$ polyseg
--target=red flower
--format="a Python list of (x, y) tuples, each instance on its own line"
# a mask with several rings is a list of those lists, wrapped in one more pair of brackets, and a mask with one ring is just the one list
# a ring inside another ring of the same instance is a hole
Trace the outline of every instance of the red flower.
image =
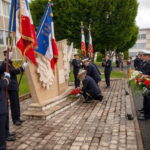
[(80, 93), (80, 89), (73, 89), (70, 93), (69, 95), (76, 95)]
[(138, 83), (142, 82), (142, 79), (140, 78), (136, 78), (136, 83)]
[(150, 85), (150, 81), (149, 80), (145, 80), (144, 83), (146, 86), (147, 87), (149, 87)]

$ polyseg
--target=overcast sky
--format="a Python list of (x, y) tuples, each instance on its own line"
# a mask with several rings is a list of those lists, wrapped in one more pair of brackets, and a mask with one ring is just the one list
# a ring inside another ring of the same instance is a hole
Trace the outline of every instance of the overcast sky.
[(141, 28), (150, 28), (150, 0), (138, 0), (139, 4), (138, 15), (136, 21), (137, 21), (137, 25)]

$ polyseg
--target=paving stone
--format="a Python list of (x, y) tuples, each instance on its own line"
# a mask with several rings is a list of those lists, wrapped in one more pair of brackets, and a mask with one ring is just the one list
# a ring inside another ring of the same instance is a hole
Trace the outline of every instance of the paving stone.
[[(106, 89), (102, 88), (104, 99), (102, 102), (95, 101), (90, 104), (86, 104), (81, 102), (68, 109), (61, 112), (56, 115), (52, 118), (48, 120), (26, 120), (21, 127), (17, 127), (13, 126), (11, 122), (11, 130), (15, 131), (17, 135), (17, 139), (15, 142), (7, 144), (9, 149), (20, 150), (137, 150), (136, 133), (136, 129), (133, 121), (128, 121), (126, 117), (127, 108), (132, 112), (131, 108), (131, 104), (130, 97), (125, 96), (125, 89), (127, 89), (127, 83), (123, 80), (116, 80), (111, 82), (111, 89)], [(104, 87), (104, 82), (101, 86)]]

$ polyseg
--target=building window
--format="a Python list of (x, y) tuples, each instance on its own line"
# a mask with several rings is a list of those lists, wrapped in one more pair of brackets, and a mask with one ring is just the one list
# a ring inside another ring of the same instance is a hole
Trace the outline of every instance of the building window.
[(146, 34), (139, 34), (138, 37), (138, 39), (142, 39), (140, 40), (145, 39), (146, 39)]
[(136, 49), (146, 49), (146, 43), (136, 43), (133, 48)]
[(0, 30), (0, 44), (2, 44), (3, 46), (4, 42), (4, 36), (3, 31)]
[(9, 16), (10, 5), (11, 4), (5, 1), (3, 1), (3, 12), (4, 16)]

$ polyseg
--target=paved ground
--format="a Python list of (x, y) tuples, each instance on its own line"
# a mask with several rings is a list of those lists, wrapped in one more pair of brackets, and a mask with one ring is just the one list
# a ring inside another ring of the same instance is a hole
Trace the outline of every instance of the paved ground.
[(137, 127), (135, 124), (136, 119), (132, 121), (128, 121), (126, 118), (126, 113), (132, 113), (131, 100), (130, 96), (125, 94), (125, 91), (128, 90), (126, 81), (112, 81), (112, 89), (103, 89), (103, 93), (105, 98), (103, 102), (94, 102), (90, 104), (86, 104), (82, 103), (82, 102), (63, 112), (62, 112), (51, 119), (46, 121), (34, 120), (27, 120), (21, 127), (17, 127), (11, 126), (13, 130), (17, 133), (17, 142), (8, 143), (9, 148), (13, 148), (15, 150), (77, 150), (138, 150), (138, 144), (137, 140), (141, 140), (136, 138), (136, 133), (139, 132)]

